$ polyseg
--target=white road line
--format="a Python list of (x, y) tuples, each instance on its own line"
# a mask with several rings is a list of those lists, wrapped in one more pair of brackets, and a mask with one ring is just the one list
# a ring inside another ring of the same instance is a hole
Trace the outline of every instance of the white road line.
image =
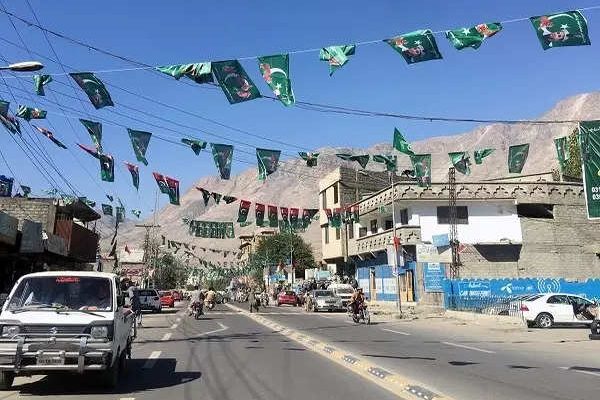
[(157, 360), (160, 356), (162, 352), (160, 351), (153, 351), (148, 358), (142, 368), (143, 369), (151, 369), (155, 364)]
[(164, 341), (166, 341), (170, 339), (172, 334), (173, 333), (168, 332), (170, 333), (165, 333), (161, 340)]
[(443, 344), (456, 347), (467, 349), (481, 352), (490, 354), (494, 354), (497, 352), (489, 350), (488, 350), (470, 346), (460, 344), (449, 342), (440, 342)]
[(133, 397), (123, 397), (118, 400), (135, 400), (135, 398)]
[(178, 324), (174, 324), (169, 328), (172, 329), (176, 329), (178, 326)]
[(412, 335), (410, 333), (401, 331), (394, 330), (390, 329), (382, 328), (381, 330), (385, 331), (402, 335), (408, 336)]
[(559, 367), (560, 369), (565, 370), (582, 373), (585, 374), (600, 377), (600, 373), (596, 372), (583, 370), (577, 369), (573, 369), (569, 367)]
[(217, 323), (220, 327), (220, 328), (215, 330), (201, 333), (196, 336), (202, 336), (220, 332), (226, 330), (230, 328), (228, 327), (223, 324), (219, 322)]

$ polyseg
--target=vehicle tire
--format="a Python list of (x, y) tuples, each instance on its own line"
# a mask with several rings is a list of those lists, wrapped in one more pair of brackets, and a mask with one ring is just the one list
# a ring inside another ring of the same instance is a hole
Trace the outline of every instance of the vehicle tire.
[(281, 305), (281, 303), (278, 302), (277, 305), (279, 308)]
[(120, 376), (120, 368), (122, 364), (122, 358), (123, 354), (120, 354), (118, 358), (114, 361), (112, 365), (102, 372), (102, 376), (101, 381), (103, 386), (107, 388), (112, 389), (116, 388), (118, 384)]
[(0, 372), (0, 391), (5, 391), (10, 389), (13, 383), (14, 379), (15, 376), (13, 372), (7, 371), (4, 371)]
[(318, 312), (318, 309), (316, 305), (313, 305), (313, 307), (312, 311), (314, 312)]
[(553, 326), (554, 322), (552, 315), (548, 313), (542, 312), (536, 317), (535, 322), (536, 326), (544, 329), (549, 328)]
[(590, 326), (591, 332), (592, 334), (596, 335), (600, 335), (600, 320), (597, 319), (593, 321)]
[(535, 321), (526, 321), (527, 325), (528, 328), (532, 328), (536, 326)]

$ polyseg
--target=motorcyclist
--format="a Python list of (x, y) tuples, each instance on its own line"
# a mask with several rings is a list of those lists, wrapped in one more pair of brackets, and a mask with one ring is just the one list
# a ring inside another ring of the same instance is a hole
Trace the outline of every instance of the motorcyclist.
[(215, 302), (216, 296), (216, 292), (215, 292), (213, 287), (209, 287), (209, 288), (205, 295), (205, 303), (208, 305), (212, 305), (213, 307)]
[(359, 311), (359, 307), (365, 302), (365, 298), (362, 287), (358, 287), (354, 292), (351, 297), (349, 304), (352, 308), (353, 315), (357, 315)]
[(204, 314), (203, 313), (203, 308), (205, 296), (199, 289), (198, 285), (194, 286), (194, 290), (191, 294), (190, 300), (190, 304), (188, 308), (188, 312), (190, 316), (191, 315), (193, 314), (194, 307), (198, 307), (200, 315)]

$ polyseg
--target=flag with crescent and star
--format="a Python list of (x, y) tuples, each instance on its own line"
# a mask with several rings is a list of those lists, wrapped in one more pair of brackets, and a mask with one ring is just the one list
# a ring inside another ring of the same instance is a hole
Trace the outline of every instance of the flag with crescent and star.
[(246, 200), (240, 200), (237, 223), (241, 223), (246, 222), (251, 204), (251, 202)]
[(133, 130), (128, 128), (127, 130), (129, 134), (133, 149), (137, 160), (147, 166), (148, 162), (145, 156), (152, 134), (153, 133), (143, 131)]
[(69, 74), (86, 94), (94, 107), (98, 109), (108, 106), (115, 106), (108, 91), (101, 80), (92, 73), (88, 72), (81, 72), (79, 73), (71, 73)]
[(395, 172), (397, 169), (397, 156), (388, 155), (384, 154), (377, 154), (372, 156), (373, 161), (385, 164), (386, 170), (386, 171), (391, 172)]
[(508, 161), (509, 173), (521, 173), (527, 159), (529, 151), (529, 144), (523, 144), (519, 145), (514, 145), (509, 147), (508, 157)]
[(469, 48), (478, 49), (484, 41), (486, 39), (496, 34), (502, 30), (502, 25), (498, 21), (493, 23), (480, 24), (469, 28), (462, 28), (446, 31), (446, 36), (454, 47), (458, 50)]
[(422, 187), (426, 187), (431, 186), (431, 154), (416, 154), (410, 157), (414, 172), (414, 175), (417, 180), (418, 185)]
[(258, 89), (239, 62), (236, 60), (228, 60), (226, 61), (214, 62), (212, 65), (213, 72), (219, 84), (227, 98), (230, 104), (238, 103), (262, 97)]
[(132, 177), (132, 181), (133, 185), (136, 189), (137, 190), (139, 190), (139, 168), (137, 165), (129, 163), (130, 162), (124, 162), (125, 165), (127, 169), (130, 173)]
[(295, 100), (289, 75), (289, 54), (280, 54), (276, 55), (258, 57), (259, 69), (261, 74), (266, 82), (280, 101), (286, 106), (290, 106), (294, 104)]
[(402, 55), (406, 62), (409, 64), (438, 59), (442, 59), (442, 56), (438, 49), (437, 44), (432, 31), (427, 29), (428, 30), (420, 30), (383, 40), (387, 43), (395, 50)]
[(37, 75), (33, 75), (34, 86), (35, 88), (36, 94), (41, 96), (45, 96), (45, 93), (44, 86), (51, 82), (52, 82), (53, 78), (49, 75), (45, 75), (35, 74)]
[(29, 122), (31, 119), (45, 119), (47, 115), (47, 111), (36, 108), (28, 107), (23, 105), (19, 105), (18, 110), (16, 116), (24, 119)]
[(332, 76), (334, 72), (344, 66), (349, 60), (349, 56), (353, 55), (355, 54), (356, 46), (354, 45), (337, 45), (323, 48), (320, 50), (319, 57), (321, 61), (327, 61), (329, 65), (329, 75)]
[(255, 217), (256, 225), (261, 227), (264, 226), (265, 210), (265, 205), (260, 203), (255, 203)]
[(471, 172), (470, 167), (471, 164), (468, 152), (452, 152), (448, 153), (450, 160), (456, 171), (457, 171), (465, 175), (470, 175)]
[(310, 167), (314, 167), (317, 166), (317, 161), (319, 154), (320, 153), (306, 152), (299, 152), (299, 156), (304, 160), (306, 161), (306, 166)]
[(587, 21), (580, 11), (570, 11), (551, 15), (531, 17), (530, 20), (541, 44), (543, 49), (545, 50), (557, 47), (590, 45), (591, 43), (588, 33)]
[(102, 154), (98, 153), (99, 157), (100, 166), (101, 172), (101, 180), (108, 182), (114, 182), (114, 160), (112, 156), (108, 154)]
[(227, 180), (230, 178), (233, 153), (233, 145), (211, 143), (212, 154), (215, 163), (219, 171), (221, 179)]
[(96, 147), (97, 151), (101, 153), (103, 151), (101, 141), (102, 143), (102, 124), (98, 122), (91, 121), (84, 119), (78, 119), (84, 125)]
[(278, 207), (273, 205), (268, 205), (268, 214), (269, 226), (274, 228), (278, 227), (278, 215), (277, 210), (278, 212)]
[(485, 148), (483, 149), (475, 150), (474, 153), (474, 157), (475, 163), (480, 166), (483, 162), (483, 158), (487, 157), (493, 153), (495, 149), (491, 148)]
[(112, 216), (113, 214), (113, 209), (112, 205), (107, 204), (103, 204), (101, 205), (103, 214), (108, 216)]
[(393, 147), (397, 150), (402, 153), (410, 156), (415, 154), (413, 150), (412, 149), (411, 145), (404, 137), (400, 131), (396, 128), (394, 130), (393, 143)]
[(184, 76), (199, 84), (214, 82), (213, 81), (211, 66), (211, 62), (201, 62), (203, 63), (184, 64), (156, 67), (157, 70), (173, 77), (177, 80)]
[(192, 151), (197, 155), (199, 155), (202, 150), (206, 148), (207, 144), (207, 142), (199, 140), (187, 139), (188, 138), (183, 138), (182, 137), (181, 142), (191, 147)]
[(278, 167), (279, 158), (281, 153), (282, 152), (278, 150), (274, 150), (257, 148), (256, 152), (258, 167), (258, 180), (264, 180), (270, 175), (276, 171)]

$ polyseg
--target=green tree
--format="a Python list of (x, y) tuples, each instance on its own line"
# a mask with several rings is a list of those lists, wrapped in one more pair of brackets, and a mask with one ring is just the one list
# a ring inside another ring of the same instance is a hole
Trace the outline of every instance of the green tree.
[(185, 283), (185, 268), (182, 262), (172, 254), (168, 253), (163, 253), (157, 260), (157, 269), (155, 272), (155, 282), (158, 287), (162, 289), (170, 289), (179, 287)]
[(579, 129), (575, 128), (568, 138), (569, 157), (566, 161), (565, 166), (565, 170), (562, 176), (567, 180), (574, 179), (578, 180), (582, 178), (582, 169), (580, 148), (579, 141)]
[(252, 276), (256, 275), (257, 278), (262, 279), (262, 273), (265, 266), (277, 265), (281, 263), (288, 266), (291, 252), (293, 259), (293, 263), (296, 269), (297, 274), (303, 274), (306, 268), (314, 268), (315, 264), (315, 260), (311, 246), (303, 240), (301, 236), (293, 233), (281, 233), (262, 238), (256, 250), (251, 256), (249, 261), (249, 265)]

